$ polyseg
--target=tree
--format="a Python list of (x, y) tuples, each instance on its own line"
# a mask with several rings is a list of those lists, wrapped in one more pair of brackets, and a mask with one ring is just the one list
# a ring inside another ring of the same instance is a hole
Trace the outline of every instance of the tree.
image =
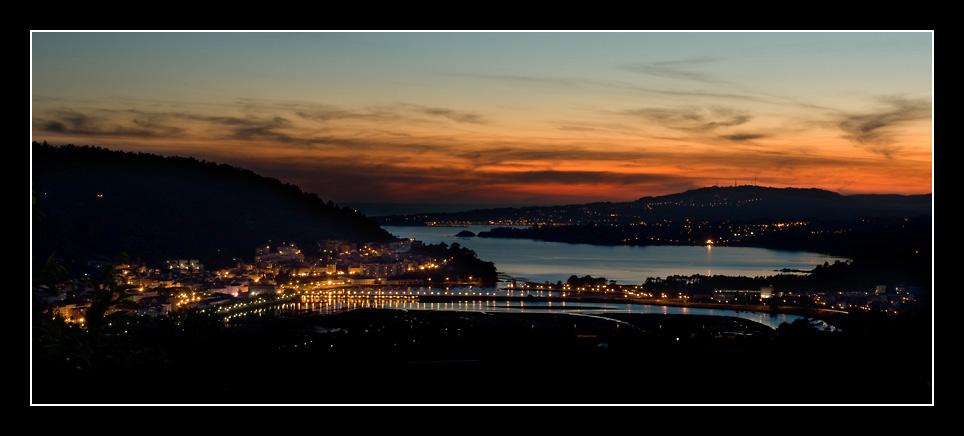
[(793, 339), (809, 339), (814, 337), (821, 333), (822, 329), (818, 321), (808, 318), (800, 318), (790, 323), (783, 323), (778, 326), (777, 331), (778, 336)]
[(105, 267), (102, 275), (95, 287), (95, 295), (89, 308), (87, 309), (85, 318), (89, 334), (91, 338), (95, 343), (102, 333), (104, 325), (113, 318), (117, 317), (117, 313), (109, 314), (110, 309), (120, 303), (128, 300), (132, 295), (133, 286), (124, 284), (118, 284), (116, 278), (116, 273), (113, 267)]
[(115, 260), (116, 264), (129, 264), (131, 259), (129, 254), (125, 251), (122, 251), (122, 252), (118, 254)]
[(777, 297), (771, 296), (771, 297), (767, 299), (767, 304), (770, 311), (776, 313), (779, 309), (779, 300)]
[(38, 279), (40, 285), (45, 285), (51, 290), (58, 284), (64, 281), (68, 276), (68, 271), (63, 265), (60, 259), (56, 257), (55, 252), (49, 255), (44, 265), (39, 272)]

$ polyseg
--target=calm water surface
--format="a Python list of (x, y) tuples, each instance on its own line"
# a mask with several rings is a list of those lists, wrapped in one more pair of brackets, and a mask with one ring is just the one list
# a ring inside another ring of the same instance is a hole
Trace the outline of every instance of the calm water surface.
[(494, 262), (499, 272), (515, 278), (536, 281), (564, 281), (573, 274), (599, 276), (625, 284), (642, 283), (648, 277), (664, 277), (677, 274), (686, 275), (698, 274), (709, 275), (764, 276), (777, 274), (776, 270), (785, 268), (801, 270), (809, 270), (825, 262), (832, 263), (843, 258), (809, 252), (777, 250), (746, 247), (660, 246), (602, 246), (539, 241), (527, 239), (489, 238), (462, 238), (453, 236), (464, 229), (476, 233), (490, 229), (494, 226), (437, 227), (383, 226), (386, 230), (399, 237), (416, 239), (427, 243), (456, 242), (473, 250), (484, 260)]
[[(308, 313), (329, 314), (363, 308), (410, 310), (527, 313), (559, 313), (582, 314), (627, 313), (676, 315), (700, 315), (737, 317), (760, 323), (774, 329), (784, 322), (790, 323), (803, 317), (797, 315), (733, 310), (727, 309), (696, 308), (613, 302), (537, 301), (498, 301), (481, 299), (475, 300), (440, 302), (429, 302), (386, 300), (363, 300), (349, 301), (345, 299), (327, 299), (323, 298), (315, 302), (292, 301), (270, 307), (237, 313), (229, 318), (264, 315), (266, 313), (295, 315)], [(824, 323), (820, 322), (826, 328), (830, 327)]]

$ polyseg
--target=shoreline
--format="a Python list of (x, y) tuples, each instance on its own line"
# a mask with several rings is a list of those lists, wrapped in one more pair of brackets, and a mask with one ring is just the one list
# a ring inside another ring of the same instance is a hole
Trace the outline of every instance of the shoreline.
[[(693, 302), (676, 301), (668, 299), (652, 299), (627, 297), (621, 298), (597, 296), (552, 297), (536, 296), (525, 297), (504, 296), (486, 296), (484, 300), (503, 301), (577, 302), (592, 303), (626, 303), (656, 306), (686, 307), (766, 313), (796, 315), (820, 319), (828, 318), (839, 315), (845, 315), (849, 312), (834, 309), (806, 308), (791, 306), (778, 306), (777, 310), (771, 310), (769, 306), (763, 305), (757, 305)], [(418, 301), (454, 301), (479, 300), (478, 296), (441, 295), (437, 296), (418, 296)]]
[[(571, 245), (583, 245), (599, 247), (705, 247), (705, 244), (695, 243), (634, 243), (578, 242), (528, 237), (483, 235), (491, 230), (476, 233), (475, 237), (466, 237), (462, 239), (473, 238), (499, 240), (523, 240), (564, 244)], [(750, 244), (725, 244), (713, 243), (712, 248), (753, 248), (777, 251), (792, 252), (806, 252), (838, 258), (849, 261), (853, 260), (854, 255), (846, 253), (836, 253), (817, 250), (807, 247), (799, 247), (773, 246)], [(511, 227), (518, 227), (527, 228), (531, 226), (518, 225), (514, 226), (508, 225), (479, 224), (451, 225), (424, 225), (402, 224), (380, 224), (384, 227), (447, 228), (464, 228), (472, 226)], [(781, 273), (778, 269), (773, 272)]]

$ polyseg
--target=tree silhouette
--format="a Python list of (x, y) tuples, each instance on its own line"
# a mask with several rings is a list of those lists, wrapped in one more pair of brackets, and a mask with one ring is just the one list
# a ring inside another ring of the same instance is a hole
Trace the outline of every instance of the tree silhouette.
[(119, 315), (118, 313), (109, 314), (110, 309), (116, 305), (127, 300), (131, 297), (133, 286), (124, 284), (118, 284), (116, 277), (116, 273), (113, 267), (108, 266), (104, 268), (103, 273), (99, 281), (95, 287), (95, 294), (90, 306), (86, 312), (86, 322), (89, 336), (90, 336), (95, 345), (99, 337), (100, 337), (107, 322)]
[(779, 300), (777, 297), (771, 296), (771, 297), (767, 299), (767, 305), (770, 311), (775, 313), (779, 311)]
[(777, 329), (777, 333), (779, 337), (787, 338), (795, 340), (808, 340), (814, 338), (822, 332), (821, 326), (818, 321), (808, 318), (801, 318), (789, 323), (784, 322), (780, 324)]
[(56, 253), (54, 252), (49, 255), (44, 265), (40, 270), (38, 274), (38, 284), (47, 286), (51, 290), (57, 285), (63, 282), (68, 276), (68, 271), (63, 265), (60, 259), (56, 257)]

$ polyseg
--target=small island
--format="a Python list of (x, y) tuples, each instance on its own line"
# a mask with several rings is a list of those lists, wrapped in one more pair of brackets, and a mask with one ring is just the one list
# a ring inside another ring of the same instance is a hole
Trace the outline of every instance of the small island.
[(474, 237), (477, 235), (476, 234), (472, 232), (467, 230), (462, 230), (464, 231), (461, 231), (454, 236), (459, 237)]

